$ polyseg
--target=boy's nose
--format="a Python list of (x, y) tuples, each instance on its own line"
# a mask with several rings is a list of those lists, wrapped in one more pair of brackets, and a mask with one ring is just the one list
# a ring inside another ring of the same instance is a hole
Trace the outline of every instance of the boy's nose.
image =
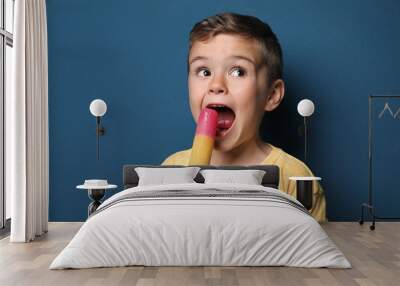
[(222, 87), (211, 87), (209, 91), (211, 93), (218, 94), (225, 93), (225, 89)]
[(210, 84), (209, 89), (209, 93), (218, 94), (223, 94), (227, 92), (227, 89), (223, 81), (219, 80), (213, 80)]

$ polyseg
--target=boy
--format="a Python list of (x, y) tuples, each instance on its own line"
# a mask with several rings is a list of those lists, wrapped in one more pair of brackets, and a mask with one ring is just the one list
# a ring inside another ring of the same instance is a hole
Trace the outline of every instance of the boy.
[[(225, 123), (219, 126), (210, 163), (210, 165), (245, 165), (270, 164), (280, 166), (280, 178), (279, 189), (295, 197), (296, 193), (296, 182), (289, 180), (289, 176), (314, 176), (304, 163), (280, 149), (268, 143), (262, 141), (259, 134), (259, 128), (265, 111), (271, 111), (278, 107), (284, 96), (284, 83), (282, 79), (282, 54), (280, 45), (277, 38), (268, 25), (255, 17), (229, 13), (223, 13), (205, 19), (194, 26), (190, 34), (190, 38), (188, 62), (188, 81), (190, 106), (193, 117), (196, 122), (201, 111), (204, 107), (215, 108), (218, 112), (219, 120)], [(314, 180), (313, 191), (313, 207), (310, 212), (314, 218), (321, 222), (326, 220), (325, 213), (325, 199), (323, 191), (319, 183)], [(187, 149), (173, 154), (163, 161), (162, 165), (188, 165), (192, 149)]]

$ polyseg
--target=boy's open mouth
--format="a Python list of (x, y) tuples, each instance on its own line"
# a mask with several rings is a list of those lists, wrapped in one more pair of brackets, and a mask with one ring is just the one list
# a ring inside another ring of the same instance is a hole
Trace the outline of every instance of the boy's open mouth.
[(218, 113), (217, 132), (216, 136), (218, 137), (222, 137), (229, 131), (233, 124), (235, 119), (235, 112), (229, 107), (223, 104), (208, 104), (207, 107), (216, 110)]

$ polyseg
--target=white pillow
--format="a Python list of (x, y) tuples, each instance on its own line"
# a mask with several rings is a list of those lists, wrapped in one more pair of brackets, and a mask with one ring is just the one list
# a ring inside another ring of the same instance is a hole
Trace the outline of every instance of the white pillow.
[(264, 176), (266, 172), (262, 170), (248, 169), (250, 170), (227, 170), (209, 169), (204, 170), (199, 171), (205, 179), (205, 183), (227, 183), (244, 184), (257, 185), (261, 185)]
[(140, 167), (136, 167), (135, 170), (138, 174), (139, 178), (138, 186), (155, 185), (173, 184), (196, 183), (193, 179), (195, 178), (200, 169), (199, 167), (181, 167), (173, 168), (175, 167), (165, 168), (154, 168)]

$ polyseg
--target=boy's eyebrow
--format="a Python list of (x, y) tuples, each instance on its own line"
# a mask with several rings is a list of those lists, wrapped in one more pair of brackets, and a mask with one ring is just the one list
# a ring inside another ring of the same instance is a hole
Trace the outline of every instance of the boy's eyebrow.
[(198, 56), (194, 57), (191, 61), (190, 59), (189, 65), (190, 65), (195, 61), (200, 60), (204, 60), (209, 58), (202, 56)]
[[(245, 56), (239, 55), (233, 55), (229, 57), (229, 59), (233, 58), (234, 59), (240, 59), (245, 60), (255, 65), (256, 63), (251, 59)], [(209, 58), (202, 56), (198, 56), (194, 57), (194, 58), (190, 60), (189, 65), (190, 65), (194, 62), (198, 60), (205, 60)]]
[(229, 58), (240, 59), (245, 60), (255, 65), (256, 63), (251, 59), (245, 56), (239, 55), (232, 55), (234, 56), (230, 56)]

